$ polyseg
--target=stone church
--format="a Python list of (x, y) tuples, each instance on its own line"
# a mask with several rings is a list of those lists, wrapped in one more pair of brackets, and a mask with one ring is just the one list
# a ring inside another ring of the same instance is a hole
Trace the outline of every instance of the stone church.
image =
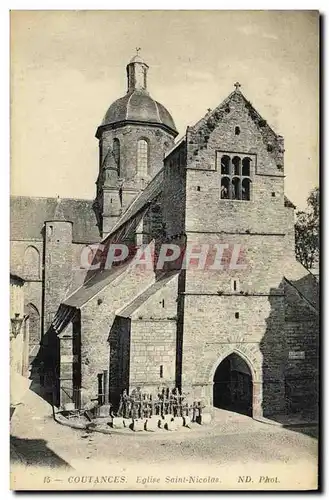
[[(24, 280), (25, 318), (29, 318), (28, 330), (30, 378), (41, 378), (46, 390), (51, 392), (57, 405), (65, 406), (69, 401), (82, 408), (105, 394), (115, 406), (123, 390), (131, 391), (137, 387), (154, 394), (162, 387), (178, 387), (195, 400), (202, 400), (206, 405), (233, 409), (255, 416), (317, 408), (318, 342), (317, 279), (295, 259), (294, 236), (294, 204), (284, 195), (284, 139), (275, 132), (244, 95), (238, 82), (224, 101), (187, 129), (179, 142), (174, 142), (178, 134), (172, 116), (164, 106), (152, 98), (148, 89), (148, 66), (137, 53), (127, 65), (127, 90), (125, 95), (111, 104), (96, 132), (99, 146), (99, 169), (94, 200), (17, 197), (11, 199), (11, 272)], [(164, 243), (184, 248), (222, 245), (227, 264), (215, 270), (208, 266), (200, 269), (197, 261), (183, 268), (180, 262), (167, 262), (163, 268), (131, 266), (131, 261), (140, 245), (149, 245), (156, 259)], [(95, 258), (94, 243), (100, 243), (106, 250), (114, 242), (127, 244), (131, 255), (122, 263), (108, 268)], [(229, 266), (230, 254), (234, 248), (239, 248), (245, 265)], [(81, 255), (90, 250), (92, 257), (89, 268), (81, 264)]]

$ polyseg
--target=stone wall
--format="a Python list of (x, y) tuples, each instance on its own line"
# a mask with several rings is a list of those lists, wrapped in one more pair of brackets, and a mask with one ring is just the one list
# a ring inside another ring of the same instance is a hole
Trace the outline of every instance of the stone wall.
[[(196, 265), (187, 267), (185, 287), (179, 292), (184, 294), (184, 328), (182, 354), (182, 387), (192, 391), (196, 398), (202, 397), (211, 405), (213, 377), (219, 363), (232, 352), (237, 352), (247, 363), (252, 374), (258, 415), (273, 413), (285, 410), (284, 387), (284, 373), (286, 360), (283, 274), (287, 224), (287, 210), (284, 203), (283, 168), (283, 142), (252, 109), (239, 92), (234, 92), (223, 106), (210, 113), (187, 132), (186, 195), (186, 222), (187, 244), (200, 245), (207, 244), (212, 249), (218, 244), (229, 244), (229, 249), (224, 252), (224, 268), (216, 271), (209, 269), (205, 271), (196, 269)], [(250, 175), (252, 182), (251, 197), (250, 201), (220, 199), (221, 175), (221, 157), (225, 154), (247, 156), (251, 159)], [(245, 269), (230, 269), (233, 248), (240, 246), (239, 258), (236, 263), (245, 265)], [(239, 126), (239, 134), (234, 133)]]
[(52, 221), (45, 224), (45, 244), (44, 297), (44, 333), (46, 333), (61, 302), (63, 302), (71, 285), (72, 273), (72, 223), (64, 221)]
[(171, 278), (158, 281), (154, 288), (159, 287), (146, 301), (131, 314), (130, 359), (129, 391), (141, 385), (147, 391), (153, 392), (161, 385), (174, 387), (176, 382), (176, 368), (177, 296), (178, 274), (174, 274)]
[(113, 139), (117, 138), (120, 142), (120, 177), (125, 178), (125, 186), (135, 187), (135, 183), (141, 179), (141, 175), (137, 171), (137, 141), (144, 138), (148, 143), (149, 149), (149, 156), (148, 175), (144, 180), (144, 186), (149, 182), (162, 167), (165, 153), (174, 143), (172, 136), (167, 132), (162, 129), (155, 126), (141, 125), (126, 125), (119, 128), (106, 130), (102, 133), (101, 146), (101, 156), (100, 160), (103, 164), (109, 149), (113, 147)]
[(185, 151), (185, 142), (183, 142), (181, 146), (174, 150), (165, 160), (164, 182), (162, 202), (166, 237), (172, 241), (172, 238), (183, 232), (184, 232), (185, 216), (186, 188), (186, 181), (185, 162), (186, 158)]
[[(162, 168), (164, 155), (174, 145), (174, 140), (172, 136), (161, 128), (145, 124), (146, 125), (128, 125), (103, 131), (100, 140), (100, 167), (97, 185), (97, 201), (102, 222), (102, 231), (104, 237), (110, 231), (120, 216), (133, 201), (140, 191), (144, 189), (151, 180)], [(137, 144), (140, 139), (146, 140), (148, 144), (148, 164), (146, 173), (137, 171)], [(120, 146), (120, 172), (113, 156), (113, 139), (119, 140)]]
[(21, 240), (19, 241), (15, 240), (11, 241), (10, 254), (10, 264), (11, 270), (21, 276), (26, 280), (33, 281), (40, 281), (42, 276), (43, 243), (43, 240)]
[(318, 403), (318, 389), (319, 333), (319, 319), (317, 311), (312, 307), (302, 298), (294, 287), (287, 283), (285, 285), (286, 302), (285, 311), (285, 334), (287, 345), (287, 363), (285, 369), (285, 383), (287, 406), (291, 411), (304, 410), (315, 411)]
[(97, 393), (97, 374), (109, 369), (110, 353), (109, 343), (110, 333), (117, 313), (150, 285), (154, 280), (154, 271), (141, 270), (135, 268), (128, 270), (125, 274), (120, 276), (83, 306), (81, 310), (81, 381), (86, 397), (94, 398)]
[(158, 387), (165, 386), (175, 387), (175, 381), (176, 338), (176, 323), (175, 319), (136, 319), (131, 322), (130, 366), (130, 370), (129, 391), (138, 387), (143, 387), (143, 391), (155, 393)]

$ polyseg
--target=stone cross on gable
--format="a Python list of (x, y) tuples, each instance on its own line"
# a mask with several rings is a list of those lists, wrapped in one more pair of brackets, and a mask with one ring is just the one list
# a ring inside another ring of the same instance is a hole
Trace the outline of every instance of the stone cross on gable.
[(242, 85), (238, 82), (237, 81), (234, 85), (237, 91), (238, 89), (239, 91), (239, 89), (241, 86)]

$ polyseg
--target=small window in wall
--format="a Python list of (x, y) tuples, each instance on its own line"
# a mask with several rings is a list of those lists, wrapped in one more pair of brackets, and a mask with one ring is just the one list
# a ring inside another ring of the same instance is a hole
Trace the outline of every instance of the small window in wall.
[(162, 299), (162, 306), (164, 309), (165, 305), (165, 301), (166, 300)]
[(148, 143), (145, 139), (141, 139), (138, 141), (137, 148), (137, 172), (139, 176), (143, 178), (147, 176), (148, 172), (149, 152), (149, 147)]
[(234, 292), (239, 292), (240, 290), (240, 284), (238, 279), (237, 278), (233, 278), (235, 279), (232, 279), (231, 284), (231, 290)]
[(240, 135), (240, 128), (241, 127), (237, 126), (235, 128), (235, 135)]
[(160, 378), (163, 378), (163, 365), (160, 365)]
[(239, 312), (235, 312), (235, 318), (238, 319), (239, 319)]
[(120, 151), (120, 143), (119, 139), (115, 138), (114, 137), (113, 144), (113, 154), (115, 162), (117, 168), (118, 176), (121, 177)]

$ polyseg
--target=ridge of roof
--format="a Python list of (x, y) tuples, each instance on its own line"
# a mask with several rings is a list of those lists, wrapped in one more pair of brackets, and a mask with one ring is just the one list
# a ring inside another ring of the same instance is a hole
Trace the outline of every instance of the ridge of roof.
[(58, 204), (58, 198), (40, 197), (15, 196), (10, 198), (10, 236), (11, 240), (37, 240), (42, 241), (44, 237), (42, 233), (45, 221), (56, 220), (65, 220), (73, 223), (73, 242), (88, 243), (99, 241), (100, 237), (95, 214), (92, 207), (94, 201), (85, 199), (83, 200), (79, 199), (61, 198)]
[(118, 278), (128, 269), (131, 264), (131, 260), (130, 260), (118, 266), (115, 266), (109, 269), (101, 271), (99, 269), (95, 274), (63, 301), (63, 305), (77, 308), (81, 308), (83, 306), (93, 298), (105, 288)]
[(257, 116), (258, 120), (266, 122), (266, 127), (276, 136), (278, 135), (268, 123), (261, 115), (254, 106), (245, 96), (241, 90), (233, 90), (219, 105), (214, 108), (211, 112), (207, 113), (190, 128), (197, 128), (203, 122), (207, 119), (214, 116), (216, 112), (217, 112), (228, 103), (234, 96), (238, 95), (242, 97), (248, 107), (252, 109), (252, 110)]
[[(16, 198), (35, 199), (35, 200), (39, 199), (44, 200), (56, 200), (59, 198), (55, 196), (54, 197), (40, 196), (19, 195), (10, 195), (10, 199)], [(73, 197), (65, 198), (59, 197), (61, 201), (80, 201), (93, 203), (93, 200), (88, 198), (71, 198)]]

